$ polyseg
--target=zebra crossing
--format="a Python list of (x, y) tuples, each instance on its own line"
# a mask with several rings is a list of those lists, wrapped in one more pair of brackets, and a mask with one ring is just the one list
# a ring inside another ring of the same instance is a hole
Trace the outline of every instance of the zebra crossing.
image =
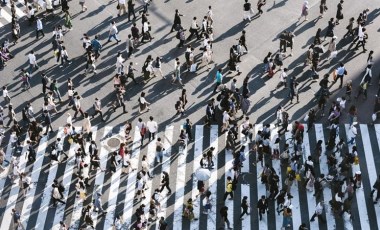
[[(147, 220), (150, 200), (155, 189), (160, 188), (161, 174), (165, 170), (170, 176), (170, 187), (173, 193), (168, 195), (166, 189), (161, 193), (161, 209), (156, 216), (165, 217), (170, 229), (218, 229), (223, 225), (218, 211), (224, 205), (228, 207), (228, 218), (234, 229), (282, 229), (282, 215), (277, 215), (275, 203), (270, 201), (269, 212), (263, 216), (263, 220), (259, 222), (256, 206), (258, 199), (266, 193), (265, 186), (261, 183), (259, 178), (263, 170), (261, 164), (253, 165), (257, 157), (249, 151), (251, 144), (240, 133), (240, 144), (245, 146), (244, 153), (247, 159), (243, 164), (238, 186), (234, 192), (234, 199), (223, 202), (227, 176), (233, 176), (232, 165), (232, 151), (225, 148), (227, 134), (221, 134), (219, 125), (208, 127), (197, 125), (193, 126), (194, 142), (190, 142), (181, 150), (176, 143), (182, 126), (167, 125), (155, 136), (162, 139), (165, 150), (162, 164), (154, 165), (156, 151), (155, 140), (146, 143), (140, 148), (141, 135), (137, 127), (133, 130), (133, 141), (130, 145), (132, 168), (139, 168), (143, 154), (147, 156), (154, 178), (147, 181), (146, 199), (139, 202), (134, 200), (137, 170), (124, 173), (120, 163), (115, 174), (100, 169), (109, 168), (110, 148), (107, 144), (109, 139), (115, 137), (124, 137), (124, 127), (93, 127), (92, 132), (98, 146), (101, 167), (90, 174), (89, 186), (84, 197), (77, 195), (75, 186), (77, 182), (75, 160), (76, 143), (69, 144), (65, 138), (65, 150), (70, 158), (66, 162), (50, 164), (49, 153), (50, 141), (54, 141), (59, 137), (64, 139), (64, 128), (60, 128), (55, 136), (44, 136), (36, 147), (37, 153), (36, 160), (32, 165), (26, 161), (28, 135), (22, 137), (22, 144), (18, 152), (13, 147), (10, 141), (6, 147), (6, 159), (11, 161), (11, 155), (19, 157), (20, 172), (27, 172), (32, 179), (33, 186), (27, 191), (25, 198), (18, 183), (14, 183), (8, 176), (7, 167), (0, 175), (1, 200), (0, 211), (0, 229), (10, 229), (13, 223), (11, 212), (13, 208), (20, 211), (22, 223), (26, 229), (59, 229), (59, 224), (62, 220), (72, 229), (80, 229), (84, 224), (82, 209), (93, 201), (95, 193), (102, 193), (103, 208), (108, 212), (102, 216), (93, 211), (92, 216), (96, 229), (112, 229), (116, 216), (122, 215), (123, 225), (120, 229), (129, 229), (136, 221), (135, 210), (144, 203)], [(305, 223), (312, 229), (379, 229), (380, 221), (380, 207), (368, 196), (380, 170), (380, 125), (366, 125), (362, 124), (358, 126), (358, 135), (355, 140), (360, 163), (352, 166), (352, 176), (357, 170), (362, 172), (362, 187), (356, 190), (352, 205), (352, 221), (345, 217), (335, 217), (329, 207), (329, 202), (335, 194), (327, 187), (321, 195), (326, 207), (323, 215), (327, 222), (309, 222), (317, 203), (313, 193), (305, 189), (302, 182), (297, 182), (291, 186), (293, 212), (291, 229), (297, 229), (301, 223)], [(193, 173), (199, 169), (203, 153), (210, 147), (214, 147), (215, 159), (210, 179), (204, 183), (211, 194), (212, 211), (204, 215), (203, 198), (197, 195), (197, 180)], [(312, 154), (318, 139), (323, 141), (321, 158), (316, 170), (317, 174), (328, 174), (326, 147), (329, 131), (326, 125), (316, 124), (309, 131), (304, 133), (303, 150), (303, 159)], [(66, 204), (59, 204), (55, 209), (51, 203), (52, 186), (54, 179), (62, 180), (65, 187), (64, 195)], [(184, 205), (190, 197), (194, 202), (194, 213), (197, 220), (190, 221), (182, 216)], [(279, 160), (273, 160), (267, 164), (275, 169), (283, 186), (286, 177), (286, 169), (281, 168)], [(250, 206), (250, 215), (240, 219), (242, 196), (247, 196)], [(349, 126), (341, 124), (339, 128), (337, 141), (341, 137), (350, 139)], [(278, 127), (271, 125), (271, 143), (278, 137)], [(291, 135), (288, 131), (281, 139), (280, 152)], [(151, 221), (148, 229), (158, 229), (158, 221)], [(255, 124), (255, 133), (263, 128), (263, 124)], [(347, 152), (353, 148), (349, 143), (342, 151)], [(86, 149), (90, 146), (87, 142)]]
[[(0, 28), (9, 23), (9, 25), (12, 21), (11, 5), (10, 5), (9, 1), (7, 1), (8, 3), (7, 5), (1, 6), (0, 15), (1, 15), (0, 20)], [(19, 1), (20, 2), (15, 2), (15, 10), (16, 18), (19, 19), (24, 18), (22, 17), (26, 16), (25, 12), (25, 6)]]

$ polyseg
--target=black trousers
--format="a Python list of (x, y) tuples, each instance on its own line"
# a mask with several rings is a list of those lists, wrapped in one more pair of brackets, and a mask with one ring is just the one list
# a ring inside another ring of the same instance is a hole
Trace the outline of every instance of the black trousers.
[(171, 193), (171, 188), (170, 190), (169, 184), (164, 184), (161, 186), (160, 193), (161, 193), (165, 187), (168, 189), (169, 193)]
[(225, 192), (224, 196), (224, 200), (226, 200), (226, 199), (229, 194), (232, 200), (233, 198), (233, 192)]
[(44, 38), (44, 35), (45, 37), (43, 30), (38, 30), (37, 28), (36, 33), (36, 37), (38, 40), (39, 37), (40, 32)]
[(315, 217), (319, 217), (317, 218), (322, 222), (326, 222), (323, 217), (322, 215), (318, 215), (317, 213), (314, 213), (310, 220), (310, 221), (314, 221)]
[(133, 8), (132, 9), (128, 8), (128, 21), (130, 21), (130, 17), (132, 14), (134, 18), (132, 19), (136, 19), (136, 17), (135, 12)]
[(98, 110), (96, 110), (94, 114), (91, 116), (93, 117), (97, 115), (98, 114), (100, 114), (101, 118), (102, 119), (103, 119), (103, 115), (102, 111)]
[(240, 216), (240, 218), (245, 214), (249, 215), (248, 211), (248, 207), (242, 207), (243, 211)]
[(149, 141), (152, 140), (156, 139), (155, 138), (155, 132), (149, 132), (148, 130), (148, 135)]

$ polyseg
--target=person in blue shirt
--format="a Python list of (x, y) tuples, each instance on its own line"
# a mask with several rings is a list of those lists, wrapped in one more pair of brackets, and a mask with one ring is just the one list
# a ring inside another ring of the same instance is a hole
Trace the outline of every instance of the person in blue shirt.
[(223, 75), (222, 74), (222, 69), (219, 69), (216, 74), (216, 85), (214, 89), (214, 93), (215, 93), (218, 87), (218, 86), (222, 84)]

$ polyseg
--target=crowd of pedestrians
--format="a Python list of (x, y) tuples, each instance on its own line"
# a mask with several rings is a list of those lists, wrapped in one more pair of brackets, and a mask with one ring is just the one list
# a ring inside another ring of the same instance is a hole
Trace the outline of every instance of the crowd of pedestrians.
[[(291, 187), (296, 183), (300, 183), (316, 197), (317, 205), (309, 221), (325, 221), (322, 214), (327, 205), (320, 197), (328, 182), (334, 195), (332, 200), (326, 201), (336, 217), (348, 214), (351, 218), (351, 202), (356, 189), (361, 187), (361, 171), (355, 172), (354, 176), (349, 175), (350, 166), (359, 164), (356, 142), (357, 109), (354, 104), (348, 110), (351, 140), (336, 140), (339, 125), (347, 101), (358, 100), (361, 95), (367, 100), (367, 90), (372, 84), (373, 50), (369, 52), (364, 65), (365, 71), (354, 95), (352, 81), (346, 80), (349, 72), (342, 61), (331, 74), (333, 80), (329, 81), (329, 74), (320, 77), (316, 109), (310, 110), (305, 119), (308, 127), (306, 131), (302, 121), (290, 121), (286, 109), (279, 105), (275, 114), (279, 137), (272, 141), (270, 125), (266, 124), (261, 130), (254, 131), (254, 124), (250, 121), (249, 113), (252, 102), (250, 98), (254, 93), (249, 91), (250, 76), (245, 77), (242, 87), (238, 87), (236, 78), (242, 73), (239, 63), (248, 51), (249, 34), (243, 29), (230, 49), (226, 67), (220, 67), (212, 77), (216, 81), (212, 91), (217, 96), (207, 101), (205, 108), (205, 125), (221, 124), (220, 132), (226, 135), (226, 154), (233, 155), (232, 176), (226, 176), (226, 188), (219, 213), (222, 225), (232, 229), (228, 215), (229, 210), (225, 202), (236, 199), (241, 200), (241, 219), (252, 214), (251, 207), (256, 207), (259, 221), (265, 220), (265, 214), (272, 211), (283, 215), (283, 229), (292, 225), (292, 201)], [(57, 130), (53, 117), (64, 113), (56, 108), (58, 103), (67, 104), (66, 121), (64, 125), (64, 137), (56, 139), (49, 153), (52, 164), (71, 160), (62, 146), (75, 144), (76, 198), (85, 200), (92, 188), (89, 182), (93, 173), (98, 169), (112, 173), (122, 169), (125, 174), (137, 169), (135, 201), (150, 200), (147, 206), (142, 203), (135, 211), (133, 229), (146, 229), (149, 223), (157, 222), (160, 230), (165, 230), (170, 224), (160, 215), (162, 194), (167, 189), (166, 196), (170, 196), (172, 192), (169, 173), (164, 171), (159, 175), (154, 175), (146, 155), (141, 158), (141, 167), (134, 168), (131, 162), (131, 129), (137, 128), (141, 137), (140, 145), (144, 147), (144, 140), (154, 143), (156, 149), (155, 164), (161, 164), (165, 148), (161, 138), (157, 136), (158, 124), (152, 115), (145, 121), (141, 118), (124, 126), (125, 140), (116, 151), (110, 152), (108, 168), (101, 168), (98, 146), (93, 138), (92, 124), (97, 122), (97, 114), (102, 122), (108, 121), (103, 114), (116, 112), (117, 108), (122, 107), (125, 114), (131, 110), (125, 102), (127, 83), (130, 77), (135, 84), (144, 84), (156, 76), (164, 78), (172, 76), (171, 83), (181, 86), (181, 96), (173, 101), (177, 116), (185, 117), (188, 106), (187, 93), (182, 77), (183, 72), (196, 72), (203, 64), (209, 72), (213, 57), (214, 35), (214, 25), (218, 23), (210, 5), (202, 19), (182, 14), (177, 8), (174, 12), (174, 21), (169, 33), (175, 32), (179, 43), (177, 47), (183, 53), (183, 57), (175, 57), (173, 71), (169, 74), (162, 71), (162, 57), (147, 55), (141, 69), (142, 81), (136, 80), (139, 71), (135, 68), (133, 60), (137, 48), (155, 39), (152, 28), (155, 24), (149, 20), (149, 7), (153, 0), (144, 0), (141, 12), (135, 12), (136, 0), (117, 0), (117, 16), (122, 17), (128, 13), (128, 22), (133, 21), (127, 38), (121, 37), (115, 21), (111, 21), (108, 30), (108, 40), (100, 41), (98, 34), (91, 37), (83, 33), (82, 44), (86, 58), (84, 74), (96, 74), (103, 48), (110, 42), (125, 43), (125, 49), (117, 54), (115, 65), (116, 72), (112, 79), (114, 87), (114, 100), (109, 110), (104, 112), (103, 100), (97, 96), (93, 101), (91, 113), (86, 110), (88, 106), (83, 106), (81, 96), (69, 77), (67, 81), (66, 94), (61, 94), (57, 80), (52, 80), (44, 71), (38, 72), (40, 64), (33, 49), (27, 55), (29, 68), (21, 70), (20, 76), (23, 90), (31, 89), (30, 78), (37, 75), (41, 78), (43, 105), (42, 113), (37, 115), (29, 101), (22, 111), (22, 120), (18, 120), (6, 85), (2, 87), (7, 113), (0, 107), (1, 124), (12, 131), (13, 154), (20, 152), (22, 135), (27, 132), (30, 140), (27, 141), (28, 162), (32, 164), (36, 161), (36, 147), (42, 138)], [(290, 103), (299, 103), (300, 83), (296, 75), (288, 76), (288, 68), (284, 66), (284, 59), (293, 55), (295, 33), (284, 30), (279, 36), (279, 50), (269, 51), (263, 62), (264, 75), (271, 78), (277, 74), (280, 78), (275, 90), (287, 89)], [(344, 1), (340, 0), (337, 6), (336, 18), (328, 19), (325, 35), (319, 27), (307, 50), (304, 61), (304, 66), (310, 66), (310, 79), (318, 80), (322, 57), (330, 61), (337, 59), (337, 39), (335, 28), (343, 23)], [(235, 198), (234, 192), (241, 181), (241, 169), (246, 158), (244, 146), (238, 137), (242, 133), (248, 149), (256, 158), (252, 164), (263, 169), (259, 179), (267, 194), (259, 194), (258, 204), (252, 204), (247, 196)], [(74, 29), (67, 0), (62, 0), (61, 7), (65, 24), (56, 26), (50, 39), (56, 63), (62, 68), (73, 63), (72, 58), (66, 47), (65, 33)], [(354, 49), (367, 52), (366, 45), (369, 37), (366, 29), (369, 9), (364, 9), (357, 18), (353, 17), (348, 20), (347, 32), (342, 39), (356, 45)], [(318, 141), (314, 147), (315, 151), (304, 159), (302, 149), (304, 131), (308, 132), (318, 118), (326, 115), (329, 126), (329, 143)], [(45, 36), (43, 17), (53, 12), (52, 1), (46, 0), (44, 5), (28, 4), (25, 10), (30, 26), (35, 26), (36, 41)], [(96, 191), (93, 203), (83, 207), (82, 214), (83, 225), (94, 228), (93, 211), (104, 217), (110, 210), (103, 209), (102, 193)], [(0, 50), (0, 67), (4, 68), (13, 56), (10, 50), (10, 42), (17, 44), (21, 34), (17, 18), (12, 14), (12, 42), (7, 37)], [(18, 178), (25, 198), (32, 183), (30, 175), (19, 171), (19, 159), (13, 157), (10, 163), (10, 177), (15, 183)], [(241, 13), (243, 20), (249, 22), (262, 14), (267, 0), (257, 1), (257, 14), (249, 0), (244, 0)], [(66, 204), (65, 190), (69, 187), (56, 179), (52, 185), (51, 193), (52, 205)], [(203, 214), (208, 215), (213, 209), (211, 193), (200, 180), (198, 184), (199, 195), (203, 200)], [(194, 140), (192, 122), (187, 118), (178, 139), (178, 145), (185, 146)], [(325, 110), (331, 94), (330, 89), (337, 81), (345, 91), (345, 96), (333, 101), (331, 107)], [(214, 170), (214, 147), (204, 153), (200, 164), (203, 169)], [(193, 211), (195, 203), (194, 198), (189, 198), (183, 207), (183, 216), (191, 221), (199, 220)], [(138, 99), (138, 114), (149, 113), (151, 104), (147, 98), (146, 92), (142, 91)], [(329, 175), (318, 173), (315, 169), (322, 154), (327, 154)], [(310, 4), (304, 0), (298, 22), (309, 20)], [(283, 183), (272, 165), (273, 161), (281, 161), (281, 170), (286, 172)], [(375, 203), (380, 199), (380, 175), (369, 196), (376, 194)], [(292, 142), (283, 146), (279, 146), (285, 132), (291, 132)], [(195, 59), (197, 52), (194, 44), (197, 40), (201, 42), (201, 61), (197, 63)], [(12, 213), (15, 226), (22, 225), (19, 211), (14, 209)], [(148, 188), (148, 181), (160, 176), (160, 187)], [(320, 0), (320, 19), (328, 11), (325, 0)], [(121, 229), (123, 221), (121, 216), (115, 215), (114, 225), (116, 229)], [(237, 76), (227, 85), (225, 78), (226, 70), (230, 73), (235, 72)], [(182, 17), (192, 17), (191, 25), (182, 25)], [(72, 121), (82, 121), (81, 131), (75, 130)], [(87, 11), (86, 0), (79, 0), (82, 12)], [(347, 154), (343, 152), (344, 145), (353, 145)], [(374, 115), (376, 121), (380, 103), (378, 102)], [(63, 219), (60, 229), (69, 229)], [(276, 205), (276, 210), (268, 210), (273, 201)], [(151, 197), (145, 194), (147, 189), (154, 191)], [(303, 223), (298, 229), (307, 229), (308, 223)], [(327, 145), (327, 151), (322, 153), (322, 144)], [(37, 14), (37, 10), (42, 8), (44, 12)], [(288, 130), (288, 124), (292, 124), (292, 130)], [(14, 0), (10, 5), (14, 10)], [(137, 25), (141, 18), (141, 28)], [(8, 118), (7, 124), (4, 117)]]

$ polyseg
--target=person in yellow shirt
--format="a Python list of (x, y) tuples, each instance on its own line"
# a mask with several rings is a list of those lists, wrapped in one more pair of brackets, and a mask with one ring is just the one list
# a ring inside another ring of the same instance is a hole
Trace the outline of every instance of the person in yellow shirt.
[(229, 194), (230, 196), (229, 200), (233, 200), (233, 182), (231, 177), (229, 176), (228, 175), (227, 180), (226, 191), (224, 195), (224, 202)]

